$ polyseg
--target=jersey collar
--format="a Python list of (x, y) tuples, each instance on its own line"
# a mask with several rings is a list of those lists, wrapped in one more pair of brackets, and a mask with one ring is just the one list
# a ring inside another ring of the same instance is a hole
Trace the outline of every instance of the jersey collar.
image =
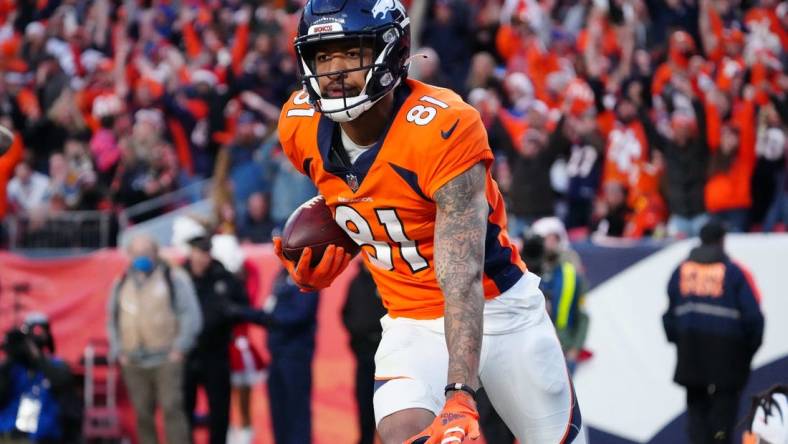
[(384, 129), (381, 136), (373, 146), (360, 155), (354, 164), (347, 166), (333, 160), (330, 151), (332, 144), (340, 144), (339, 124), (333, 121), (324, 115), (320, 116), (317, 133), (318, 148), (323, 162), (323, 169), (327, 172), (336, 176), (346, 182), (353, 192), (358, 189), (372, 166), (385, 141), (387, 135), (403, 104), (411, 93), (411, 88), (404, 82), (394, 90), (395, 97), (391, 116)]

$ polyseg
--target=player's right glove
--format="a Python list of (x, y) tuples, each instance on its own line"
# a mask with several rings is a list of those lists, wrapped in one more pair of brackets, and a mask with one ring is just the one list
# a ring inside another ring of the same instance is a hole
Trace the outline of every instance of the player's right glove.
[(461, 444), (466, 437), (475, 440), (480, 437), (479, 416), (472, 398), (468, 393), (457, 391), (446, 402), (441, 412), (426, 429), (406, 440), (404, 444)]
[(330, 286), (333, 281), (348, 265), (353, 256), (349, 253), (345, 252), (344, 248), (330, 245), (326, 248), (318, 265), (313, 268), (310, 265), (313, 253), (309, 247), (304, 248), (297, 264), (295, 264), (284, 256), (280, 237), (274, 237), (273, 241), (275, 253), (287, 270), (294, 282), (300, 287), (301, 291), (308, 292), (316, 291)]

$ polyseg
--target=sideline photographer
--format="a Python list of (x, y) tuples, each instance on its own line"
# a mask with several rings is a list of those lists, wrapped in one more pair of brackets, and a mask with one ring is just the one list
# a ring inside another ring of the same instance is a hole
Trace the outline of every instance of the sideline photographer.
[(65, 444), (79, 442), (80, 412), (72, 374), (68, 366), (60, 359), (54, 356), (55, 347), (47, 318), (41, 314), (35, 313), (28, 316), (22, 326), (7, 331), (2, 346), (6, 356), (0, 364), (0, 444), (47, 444), (52, 443)]

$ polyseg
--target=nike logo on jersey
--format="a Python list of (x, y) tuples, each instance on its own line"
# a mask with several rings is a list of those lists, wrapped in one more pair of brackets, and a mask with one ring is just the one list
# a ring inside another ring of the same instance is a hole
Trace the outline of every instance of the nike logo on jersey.
[(445, 140), (449, 139), (455, 130), (459, 122), (459, 117), (452, 126), (451, 128), (445, 131), (442, 130), (441, 133), (442, 138)]

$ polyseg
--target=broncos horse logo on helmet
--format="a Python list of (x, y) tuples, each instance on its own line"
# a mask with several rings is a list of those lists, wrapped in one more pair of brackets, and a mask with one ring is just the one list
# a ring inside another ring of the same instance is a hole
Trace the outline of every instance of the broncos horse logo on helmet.
[[(399, 0), (309, 0), (303, 10), (295, 45), (302, 82), (309, 96), (309, 101), (319, 111), (336, 122), (351, 121), (369, 109), (379, 100), (403, 81), (407, 76), (410, 47), (410, 28), (406, 10)], [(316, 74), (314, 56), (320, 44), (335, 40), (358, 42), (359, 46), (372, 48), (374, 56), (371, 64), (335, 72)], [(324, 76), (334, 76), (367, 69), (364, 89), (356, 96), (345, 96), (338, 98), (323, 98), (317, 78)]]
[(377, 0), (371, 11), (373, 16), (378, 19), (379, 14), (381, 17), (385, 17), (386, 12), (391, 10), (398, 9), (405, 17), (406, 13), (404, 8), (400, 2), (396, 0)]

